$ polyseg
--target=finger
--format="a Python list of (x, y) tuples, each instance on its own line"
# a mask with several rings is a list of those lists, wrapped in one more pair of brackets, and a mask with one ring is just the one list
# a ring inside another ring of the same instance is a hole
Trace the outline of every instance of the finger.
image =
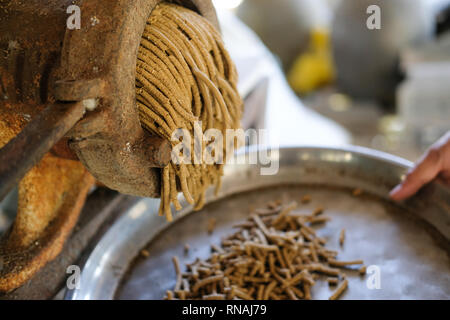
[(403, 200), (410, 197), (416, 193), (421, 187), (435, 178), (436, 178), (442, 169), (442, 158), (440, 150), (436, 148), (433, 148), (426, 154), (424, 158), (419, 161), (415, 167), (407, 176), (405, 180), (391, 191), (390, 196), (393, 200), (398, 201)]
[(446, 171), (440, 173), (439, 177), (442, 179), (445, 184), (450, 186), (450, 169)]

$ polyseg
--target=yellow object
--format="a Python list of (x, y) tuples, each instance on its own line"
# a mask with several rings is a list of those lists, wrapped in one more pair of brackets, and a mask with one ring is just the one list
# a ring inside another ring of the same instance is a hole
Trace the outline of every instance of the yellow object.
[(334, 79), (335, 72), (331, 52), (330, 39), (328, 30), (316, 28), (312, 30), (310, 43), (307, 51), (298, 57), (295, 61), (292, 67), (288, 73), (288, 80), (292, 88), (297, 92), (301, 94), (307, 94), (324, 85), (331, 83)]

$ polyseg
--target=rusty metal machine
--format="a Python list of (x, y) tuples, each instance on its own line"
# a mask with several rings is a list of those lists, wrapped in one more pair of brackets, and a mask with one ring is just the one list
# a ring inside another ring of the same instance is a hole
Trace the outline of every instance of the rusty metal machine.
[[(150, 135), (142, 129), (135, 104), (135, 73), (137, 52), (146, 22), (153, 9), (162, 0), (125, 0), (109, 1), (87, 0), (52, 0), (4, 1), (0, 3), (0, 148), (0, 198), (4, 197), (19, 181), (19, 207), (15, 223), (0, 243), (0, 257), (2, 264), (0, 271), (0, 291), (8, 292), (22, 285), (58, 254), (76, 222), (89, 190), (96, 180), (109, 188), (125, 194), (149, 197), (159, 197), (160, 169), (170, 161), (170, 143), (158, 137)], [(218, 27), (215, 11), (210, 0), (179, 0), (174, 2), (196, 11)], [(66, 29), (67, 9), (71, 5), (79, 6), (81, 14), (81, 28), (73, 30)]]

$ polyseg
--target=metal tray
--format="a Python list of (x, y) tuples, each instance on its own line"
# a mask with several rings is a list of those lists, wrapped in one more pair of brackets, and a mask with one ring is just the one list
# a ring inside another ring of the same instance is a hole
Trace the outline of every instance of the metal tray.
[[(342, 227), (347, 229), (347, 240), (339, 255), (340, 259), (364, 259), (366, 265), (376, 265), (380, 271), (381, 289), (368, 289), (367, 280), (370, 276), (361, 277), (355, 272), (349, 272), (349, 287), (342, 299), (450, 299), (450, 259), (449, 255), (450, 223), (450, 191), (438, 182), (425, 187), (416, 197), (401, 204), (394, 204), (387, 199), (388, 191), (399, 182), (404, 173), (412, 164), (406, 160), (365, 148), (349, 147), (344, 149), (304, 147), (300, 148), (288, 148), (272, 151), (271, 157), (280, 161), (279, 173), (274, 176), (261, 176), (259, 165), (227, 165), (220, 194), (216, 197), (211, 194), (207, 196), (207, 204), (203, 210), (194, 213), (190, 207), (179, 213), (174, 223), (170, 224), (156, 214), (160, 200), (150, 199), (141, 199), (119, 219), (104, 236), (88, 257), (81, 273), (80, 288), (66, 292), (66, 299), (161, 299), (167, 290), (173, 288), (175, 281), (175, 273), (171, 261), (172, 255), (178, 255), (182, 263), (192, 261), (197, 257), (206, 257), (209, 253), (211, 243), (218, 243), (221, 236), (230, 232), (232, 223), (245, 218), (251, 207), (262, 205), (270, 200), (279, 199), (286, 201), (299, 198), (306, 194), (312, 195), (312, 202), (299, 208), (308, 211), (321, 204), (333, 219), (317, 232), (328, 239), (330, 248), (338, 249), (337, 238)], [(324, 283), (313, 287), (313, 298), (322, 299), (328, 297), (331, 291)], [(214, 234), (208, 235), (206, 228), (208, 220), (213, 217), (218, 220)], [(361, 196), (355, 197), (350, 191), (356, 187), (365, 191)], [(150, 253), (149, 258), (142, 258), (139, 253), (145, 247)], [(192, 247), (188, 254), (183, 254), (185, 242)]]

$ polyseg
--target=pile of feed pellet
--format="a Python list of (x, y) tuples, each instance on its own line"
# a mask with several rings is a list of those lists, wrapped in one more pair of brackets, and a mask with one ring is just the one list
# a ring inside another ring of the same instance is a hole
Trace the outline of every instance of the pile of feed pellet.
[[(178, 258), (174, 256), (173, 261), (177, 276), (174, 291), (167, 291), (166, 299), (184, 299), (229, 300), (233, 299), (258, 300), (311, 299), (311, 288), (318, 281), (325, 280), (331, 286), (337, 286), (330, 299), (337, 299), (347, 289), (348, 281), (344, 272), (347, 268), (356, 266), (359, 273), (363, 275), (366, 269), (362, 260), (348, 261), (340, 261), (336, 259), (338, 252), (326, 248), (327, 239), (317, 235), (312, 226), (324, 224), (331, 219), (323, 214), (323, 209), (317, 208), (310, 214), (303, 214), (295, 211), (298, 206), (296, 202), (283, 205), (279, 201), (269, 203), (266, 207), (253, 210), (249, 218), (236, 225), (237, 231), (223, 239), (220, 246), (211, 245), (212, 255), (206, 260), (198, 260), (186, 265), (186, 271), (182, 272)], [(342, 247), (345, 237), (345, 230), (341, 230), (338, 241)]]

